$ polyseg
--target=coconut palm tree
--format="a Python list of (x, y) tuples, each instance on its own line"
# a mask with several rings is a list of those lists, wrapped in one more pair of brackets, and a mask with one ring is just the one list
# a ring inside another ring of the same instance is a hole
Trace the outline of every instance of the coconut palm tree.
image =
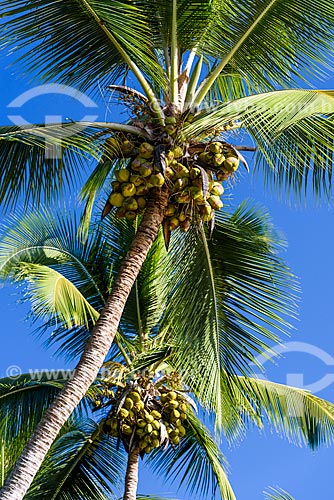
[[(238, 132), (246, 131), (257, 146), (257, 164), (276, 185), (299, 194), (307, 187), (307, 180), (311, 175), (314, 192), (327, 195), (330, 186), (333, 145), (333, 95), (331, 91), (299, 90), (300, 80), (324, 74), (332, 48), (329, 41), (332, 37), (334, 8), (328, 0), (300, 2), (296, 0), (241, 0), (238, 4), (216, 0), (163, 2), (159, 0), (86, 0), (46, 1), (0, 0), (3, 23), (2, 44), (20, 52), (19, 59), (34, 76), (74, 86), (83, 91), (96, 88), (98, 82), (108, 84), (130, 110), (128, 123), (72, 123), (30, 127), (3, 127), (0, 131), (0, 153), (2, 169), (0, 195), (3, 205), (8, 207), (23, 193), (26, 200), (49, 198), (74, 177), (82, 163), (82, 151), (98, 158), (98, 166), (87, 182), (82, 193), (87, 202), (87, 215), (82, 227), (86, 228), (94, 198), (116, 168), (123, 167), (118, 179), (125, 180), (139, 168), (141, 177), (150, 174), (150, 181), (145, 183), (144, 196), (123, 205), (124, 187), (115, 185), (104, 212), (121, 203), (119, 216), (133, 218), (143, 209), (144, 215), (105, 305), (95, 325), (75, 375), (54, 402), (50, 414), (36, 433), (30, 444), (30, 451), (22, 455), (20, 468), (3, 490), (0, 498), (18, 498), (23, 494), (60, 429), (94, 380), (115, 336), (123, 309), (139, 271), (163, 221), (167, 243), (172, 229), (208, 221), (212, 231), (214, 211), (222, 205), (217, 197), (223, 190), (216, 184), (231, 179), (242, 158)], [(136, 89), (127, 89), (131, 77)], [(45, 156), (45, 147), (57, 153)], [(182, 203), (190, 204), (190, 209), (180, 210)], [(216, 316), (223, 314), (217, 307)]]
[[(334, 426), (334, 406), (302, 390), (242, 375), (256, 354), (268, 348), (267, 342), (273, 339), (272, 328), (287, 328), (281, 314), (293, 308), (293, 297), (288, 294), (287, 283), (293, 284), (293, 276), (276, 254), (277, 239), (267, 216), (259, 210), (243, 205), (233, 215), (220, 214), (212, 240), (199, 236), (195, 228), (171, 241), (170, 251), (166, 252), (162, 230), (151, 249), (125, 307), (115, 341), (99, 376), (72, 418), (66, 423), (25, 498), (36, 498), (40, 495), (52, 498), (110, 498), (119, 486), (119, 476), (125, 479), (124, 500), (136, 500), (139, 456), (143, 457), (158, 473), (187, 484), (192, 494), (205, 498), (218, 488), (221, 498), (231, 500), (235, 498), (224, 469), (225, 461), (214, 438), (199, 418), (202, 411), (212, 412), (217, 437), (222, 433), (231, 444), (244, 433), (250, 423), (261, 427), (267, 422), (277, 431), (293, 440), (316, 447), (323, 442), (332, 442)], [(130, 222), (111, 217), (94, 227), (85, 243), (77, 239), (80, 217), (75, 221), (71, 213), (54, 215), (46, 210), (37, 216), (34, 212), (11, 218), (0, 242), (1, 276), (15, 282), (25, 282), (24, 297), (31, 302), (33, 316), (41, 320), (38, 330), (42, 333), (53, 331), (47, 342), (58, 342), (60, 353), (73, 358), (81, 355), (89, 339), (89, 332), (107, 299), (120, 260), (134, 236), (135, 229)], [(15, 380), (2, 380), (0, 384), (0, 412), (6, 455), (5, 472), (9, 472), (28, 438), (50, 403), (66, 382), (58, 375), (53, 378), (43, 373), (39, 379), (36, 374)], [(85, 413), (87, 401), (93, 401), (94, 415)], [(217, 313), (217, 303), (225, 314)], [(202, 408), (198, 416), (195, 410), (196, 406)], [(171, 279), (166, 283), (166, 271)]]

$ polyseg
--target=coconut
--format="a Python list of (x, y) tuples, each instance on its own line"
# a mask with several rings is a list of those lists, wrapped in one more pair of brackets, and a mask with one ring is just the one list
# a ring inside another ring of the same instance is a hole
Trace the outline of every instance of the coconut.
[(153, 429), (155, 430), (159, 430), (160, 428), (160, 422), (158, 420), (154, 420), (151, 425), (152, 425)]
[(212, 162), (213, 166), (221, 166), (225, 160), (225, 156), (224, 155), (219, 153), (220, 154), (215, 154)]
[(176, 124), (176, 118), (173, 116), (167, 116), (165, 119), (165, 124), (168, 125), (172, 124)]
[(172, 400), (176, 400), (177, 398), (177, 393), (173, 391), (169, 391), (167, 394), (167, 399)]
[(174, 400), (170, 400), (170, 401), (166, 403), (166, 407), (171, 410), (172, 410), (178, 407), (179, 404), (178, 401)]
[(120, 418), (122, 419), (126, 419), (129, 415), (129, 413), (127, 409), (123, 408), (122, 407), (119, 413)]
[(139, 403), (137, 402), (141, 401), (141, 398), (139, 393), (135, 391), (131, 391), (133, 392), (130, 392), (128, 397), (132, 399), (135, 403)]
[(145, 428), (145, 432), (148, 434), (149, 434), (153, 431), (153, 427), (151, 423), (148, 423)]
[(136, 193), (136, 186), (132, 183), (123, 183), (121, 186), (122, 193), (124, 197), (131, 197), (135, 195)]
[(120, 193), (112, 193), (109, 198), (108, 200), (113, 206), (120, 207), (122, 206), (124, 200), (124, 196)]
[(223, 170), (229, 173), (231, 173), (237, 170), (240, 162), (238, 158), (232, 156), (227, 158), (226, 159), (223, 164)]
[(118, 181), (113, 181), (111, 184), (112, 188), (114, 192), (120, 192), (121, 188), (121, 183)]
[(187, 232), (190, 229), (191, 225), (191, 220), (187, 218), (186, 220), (180, 222), (180, 228), (183, 232)]
[(146, 159), (151, 158), (153, 155), (154, 151), (154, 147), (150, 144), (146, 142), (145, 142), (140, 145), (139, 150), (140, 156)]
[(202, 199), (204, 195), (203, 191), (201, 188), (194, 186), (193, 186), (189, 188), (190, 194), (192, 198), (192, 199), (196, 200), (197, 199)]
[(175, 134), (176, 130), (177, 130), (174, 124), (167, 124), (164, 129), (165, 129), (165, 131), (168, 135), (172, 135)]
[(153, 448), (157, 448), (160, 447), (160, 443), (159, 439), (153, 439), (152, 442), (152, 446)]
[[(176, 210), (175, 206), (170, 204), (169, 204), (166, 209), (165, 214), (166, 217), (169, 217), (174, 215)], [(163, 396), (162, 394), (161, 399)]]
[(213, 153), (221, 153), (223, 148), (221, 143), (219, 142), (212, 142), (208, 147), (209, 151)]
[(178, 428), (179, 434), (179, 436), (184, 437), (186, 434), (186, 430), (181, 424)]
[(173, 189), (174, 192), (178, 192), (184, 189), (188, 184), (188, 178), (178, 178), (174, 184)]
[(148, 413), (146, 411), (145, 413), (145, 419), (147, 423), (152, 423), (154, 421), (154, 417)]
[(153, 172), (153, 168), (152, 164), (146, 162), (141, 165), (139, 169), (140, 174), (144, 177), (149, 177)]
[(146, 185), (141, 185), (136, 188), (136, 195), (139, 196), (144, 196), (148, 194), (149, 190), (148, 186)]
[(216, 177), (218, 181), (224, 181), (228, 179), (231, 175), (230, 173), (222, 172), (217, 172)]
[(163, 175), (160, 173), (156, 173), (158, 174), (152, 174), (150, 177), (149, 181), (153, 186), (160, 187), (164, 184), (165, 180)]
[(128, 425), (124, 424), (122, 426), (122, 432), (127, 435), (131, 435), (133, 431), (132, 427)]
[(169, 179), (173, 177), (175, 173), (173, 169), (171, 167), (167, 166), (164, 173), (165, 177)]
[(126, 398), (124, 403), (123, 407), (129, 410), (131, 410), (134, 405), (134, 403), (132, 399), (128, 398)]
[(143, 197), (138, 197), (137, 200), (138, 207), (141, 209), (144, 209), (146, 205), (146, 199)]
[(183, 204), (188, 203), (191, 201), (191, 197), (189, 192), (183, 191), (175, 196), (175, 201), (178, 203)]
[(131, 174), (129, 181), (135, 185), (136, 187), (143, 184), (144, 182), (144, 180), (140, 175), (134, 174), (132, 176)]
[(212, 188), (211, 188), (210, 192), (212, 195), (221, 196), (224, 192), (224, 188), (219, 182), (215, 182)]
[(170, 231), (172, 231), (176, 229), (179, 225), (179, 221), (178, 218), (174, 217), (169, 220), (169, 224), (168, 227)]
[(175, 172), (176, 178), (182, 178), (189, 177), (189, 172), (188, 168), (181, 164), (182, 163), (177, 163), (174, 168)]
[(135, 211), (126, 211), (124, 217), (131, 221), (135, 219), (137, 215)]
[(123, 183), (123, 182), (125, 183), (129, 181), (130, 175), (130, 171), (125, 168), (124, 168), (115, 172), (116, 179), (120, 182)]
[(138, 209), (138, 204), (135, 198), (131, 197), (126, 197), (123, 202), (123, 206), (129, 211), (134, 211)]
[(189, 175), (190, 179), (195, 179), (199, 177), (200, 175), (201, 177), (201, 170), (199, 168), (195, 167), (196, 168), (191, 168), (189, 172)]
[(152, 410), (150, 414), (156, 419), (160, 419), (161, 417), (161, 413), (156, 410)]
[(211, 195), (208, 199), (208, 201), (213, 209), (216, 210), (218, 210), (223, 207), (223, 203), (220, 199), (219, 196), (215, 196)]
[(183, 149), (179, 146), (175, 146), (172, 151), (173, 157), (175, 158), (179, 158), (183, 156)]

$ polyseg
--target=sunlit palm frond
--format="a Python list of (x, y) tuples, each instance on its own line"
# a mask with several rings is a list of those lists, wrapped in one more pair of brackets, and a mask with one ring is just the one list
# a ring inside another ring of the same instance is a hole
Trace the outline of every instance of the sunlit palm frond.
[(84, 498), (88, 500), (106, 500), (118, 497), (125, 471), (126, 460), (123, 452), (116, 449), (117, 441), (102, 433), (101, 428), (102, 424), (98, 425), (93, 421), (88, 419), (81, 422), (73, 422), (66, 431), (56, 440), (26, 496), (27, 500), (32, 499), (36, 500), (48, 498), (50, 500), (62, 499), (77, 500)]
[(280, 488), (275, 487), (277, 488), (270, 487), (267, 491), (264, 492), (265, 496), (265, 500), (294, 500), (294, 499), (289, 493), (284, 490)]
[(305, 444), (313, 448), (332, 443), (334, 438), (334, 404), (317, 397), (307, 391), (262, 379), (238, 377), (234, 391), (236, 405), (246, 421), (253, 422), (261, 427), (264, 421), (268, 421), (276, 431), (287, 437), (292, 441), (298, 444)]
[(208, 494), (213, 496), (218, 489), (223, 500), (234, 500), (235, 496), (229, 483), (225, 470), (226, 466), (226, 462), (217, 445), (202, 422), (194, 415), (190, 413), (187, 430), (187, 434), (176, 448), (169, 447), (164, 451), (160, 449), (152, 451), (147, 461), (151, 464), (153, 470), (169, 479), (178, 480), (179, 486), (185, 484), (187, 488), (193, 497), (205, 498)]
[(43, 320), (50, 317), (58, 318), (62, 322), (69, 328), (79, 325), (84, 325), (88, 326), (91, 321), (95, 322), (100, 314), (89, 303), (75, 285), (59, 272), (47, 266), (37, 264), (23, 263), (18, 266), (18, 272), (15, 279), (19, 281), (24, 280), (27, 285), (26, 291), (26, 295), (30, 300), (33, 312), (37, 316)]
[(294, 314), (294, 299), (292, 293), (295, 287), (293, 276), (277, 255), (279, 242), (267, 214), (261, 210), (242, 204), (233, 216), (222, 215), (218, 217), (212, 239), (208, 238), (205, 232), (190, 231), (186, 238), (176, 237), (170, 251), (172, 267), (166, 267), (166, 271), (175, 285), (167, 306), (161, 328), (164, 342), (173, 341), (178, 345), (169, 362), (181, 372), (203, 404), (213, 405), (216, 411), (221, 412), (220, 400), (222, 391), (220, 376), (221, 368), (228, 373), (251, 373), (251, 364), (257, 355), (269, 349), (268, 344), (277, 340), (277, 333), (286, 331), (288, 325), (284, 318), (285, 314)]
[(306, 189), (308, 178), (312, 177), (314, 193), (319, 193), (323, 191), (328, 195), (332, 177), (332, 165), (334, 149), (333, 123), (334, 119), (334, 91), (285, 90), (253, 95), (228, 103), (220, 105), (208, 112), (203, 112), (195, 122), (189, 126), (187, 133), (196, 134), (224, 125), (230, 120), (234, 120), (239, 124), (239, 128), (248, 132), (258, 148), (255, 167), (263, 167), (266, 176), (276, 185), (300, 194)]
[(4, 0), (0, 4), (0, 14), (9, 17), (1, 41), (18, 50), (25, 49), (27, 43), (34, 42), (34, 50), (23, 53), (18, 60), (27, 68), (45, 80), (56, 79), (62, 83), (75, 86), (85, 90), (99, 82), (103, 84), (115, 82), (126, 73), (127, 67), (123, 51), (147, 73), (154, 80), (159, 79), (161, 71), (152, 48), (149, 25), (141, 9), (129, 2), (98, 0), (66, 1), (34, 0), (28, 4), (22, 0), (16, 0), (9, 5)]
[(298, 0), (258, 0), (252, 1), (242, 0), (237, 4), (231, 1), (223, 2), (213, 2), (213, 12), (214, 22), (204, 34), (199, 45), (200, 52), (213, 58), (217, 61), (215, 68), (205, 79), (198, 95), (200, 102), (218, 75), (230, 65), (236, 73), (264, 89), (269, 89), (274, 85), (291, 86), (291, 80), (299, 81), (302, 77), (312, 79), (324, 75), (324, 68), (328, 67), (328, 56), (334, 52), (329, 42), (333, 35), (333, 7), (327, 0), (320, 0), (316, 2), (306, 1), (301, 4)]

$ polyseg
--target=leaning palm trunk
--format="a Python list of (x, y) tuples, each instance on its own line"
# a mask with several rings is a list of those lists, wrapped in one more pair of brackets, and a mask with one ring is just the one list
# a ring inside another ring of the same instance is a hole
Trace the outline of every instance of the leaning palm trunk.
[[(134, 239), (124, 260), (109, 297), (93, 330), (84, 352), (75, 370), (73, 377), (64, 387), (46, 413), (36, 429), (0, 492), (0, 500), (21, 500), (31, 484), (49, 449), (60, 430), (89, 388), (94, 381), (112, 343), (125, 305), (130, 292), (148, 252), (158, 233), (163, 217), (168, 198), (168, 191), (166, 187), (161, 190), (154, 189), (141, 223)], [(124, 498), (135, 498), (130, 495)]]
[(125, 483), (125, 489), (124, 493), (123, 500), (136, 500), (137, 495), (138, 475), (139, 449), (136, 449), (130, 452), (129, 451)]

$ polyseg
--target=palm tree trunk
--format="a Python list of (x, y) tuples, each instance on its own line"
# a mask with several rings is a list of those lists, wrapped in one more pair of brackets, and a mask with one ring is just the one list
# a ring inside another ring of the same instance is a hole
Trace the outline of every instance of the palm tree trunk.
[(124, 493), (123, 500), (136, 500), (137, 493), (138, 477), (139, 454), (139, 450), (137, 449), (129, 452), (125, 482), (125, 489)]
[(66, 384), (44, 415), (27, 444), (16, 464), (0, 492), (0, 500), (21, 500), (30, 486), (50, 447), (64, 424), (94, 381), (112, 343), (125, 305), (130, 292), (148, 252), (158, 233), (168, 201), (168, 190), (166, 186), (161, 189), (151, 189), (152, 193), (140, 226), (123, 262), (109, 297), (93, 330), (84, 352), (75, 370), (72, 378)]

